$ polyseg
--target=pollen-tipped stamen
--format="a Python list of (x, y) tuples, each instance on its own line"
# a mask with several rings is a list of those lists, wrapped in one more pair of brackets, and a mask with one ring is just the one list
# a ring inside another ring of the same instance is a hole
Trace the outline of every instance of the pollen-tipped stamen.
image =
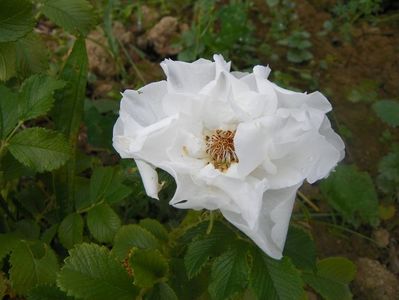
[(235, 152), (234, 143), (234, 138), (236, 131), (226, 130), (221, 130), (219, 129), (214, 132), (214, 134), (205, 136), (206, 149), (206, 153), (210, 156), (211, 162), (217, 170), (218, 169), (224, 171), (228, 169), (232, 163), (236, 163), (239, 161), (237, 156)]

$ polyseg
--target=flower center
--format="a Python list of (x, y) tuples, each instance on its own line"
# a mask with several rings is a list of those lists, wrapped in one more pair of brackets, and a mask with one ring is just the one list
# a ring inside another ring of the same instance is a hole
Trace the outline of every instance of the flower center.
[(229, 168), (232, 163), (239, 161), (237, 156), (235, 152), (234, 143), (234, 138), (236, 131), (227, 130), (223, 130), (217, 129), (214, 134), (205, 136), (206, 149), (206, 153), (210, 156), (211, 162), (215, 168), (221, 171), (225, 171)]

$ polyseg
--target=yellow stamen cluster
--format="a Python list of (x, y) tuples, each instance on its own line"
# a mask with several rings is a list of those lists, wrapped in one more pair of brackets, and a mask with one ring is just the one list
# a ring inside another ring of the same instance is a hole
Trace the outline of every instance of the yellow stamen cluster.
[(214, 134), (205, 136), (206, 149), (206, 153), (210, 156), (211, 162), (215, 168), (221, 171), (225, 171), (229, 168), (232, 163), (239, 161), (237, 156), (235, 152), (234, 143), (234, 138), (236, 131), (227, 130), (223, 130), (217, 129)]

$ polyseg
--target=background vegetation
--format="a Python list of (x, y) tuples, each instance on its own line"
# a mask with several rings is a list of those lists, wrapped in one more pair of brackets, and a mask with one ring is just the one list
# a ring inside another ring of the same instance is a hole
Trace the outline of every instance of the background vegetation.
[[(399, 299), (398, 207), (399, 193), (399, 108), (398, 97), (399, 67), (399, 7), (396, 1), (370, 0), (327, 1), (297, 0), (163, 1), (93, 0), (0, 0), (0, 298), (9, 299), (275, 299), (358, 299)], [(269, 259), (243, 235), (217, 215), (212, 223), (208, 212), (181, 211), (167, 205), (175, 189), (173, 180), (164, 173), (161, 177), (164, 185), (159, 202), (146, 197), (134, 162), (120, 159), (111, 146), (112, 129), (119, 108), (120, 92), (127, 88), (136, 88), (163, 77), (159, 64), (166, 57), (189, 61), (200, 57), (209, 58), (215, 53), (220, 53), (233, 62), (233, 70), (250, 70), (254, 64), (271, 65), (272, 80), (287, 88), (310, 91), (319, 90), (328, 96), (335, 109), (330, 116), (336, 129), (346, 142), (346, 159), (329, 178), (314, 186), (305, 185), (299, 193), (290, 228), (283, 261)]]

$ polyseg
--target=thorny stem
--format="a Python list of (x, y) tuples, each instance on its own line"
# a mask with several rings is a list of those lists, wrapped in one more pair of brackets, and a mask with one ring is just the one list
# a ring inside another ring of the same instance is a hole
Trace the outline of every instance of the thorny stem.
[(214, 221), (214, 215), (213, 211), (210, 211), (209, 214), (209, 223), (206, 233), (208, 236), (211, 232), (213, 227)]

